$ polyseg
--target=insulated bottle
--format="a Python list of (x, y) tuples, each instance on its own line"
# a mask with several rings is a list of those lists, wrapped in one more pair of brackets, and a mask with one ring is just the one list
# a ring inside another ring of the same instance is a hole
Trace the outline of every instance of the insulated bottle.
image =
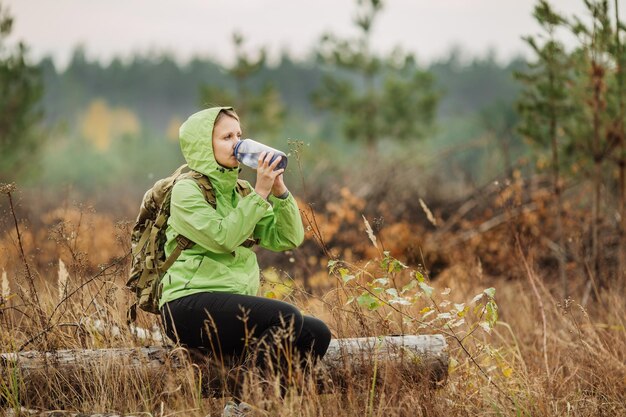
[(243, 139), (236, 144), (234, 150), (234, 155), (238, 161), (253, 169), (257, 169), (258, 165), (258, 159), (261, 152), (273, 152), (274, 154), (270, 163), (272, 163), (278, 156), (282, 156), (281, 160), (278, 164), (275, 170), (286, 168), (288, 162), (286, 154), (280, 151), (258, 142), (251, 139)]

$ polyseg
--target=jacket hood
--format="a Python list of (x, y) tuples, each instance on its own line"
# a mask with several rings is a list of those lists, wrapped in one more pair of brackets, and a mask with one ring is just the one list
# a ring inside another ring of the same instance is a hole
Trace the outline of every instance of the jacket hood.
[(235, 189), (236, 183), (238, 176), (239, 168), (226, 168), (219, 165), (215, 159), (212, 144), (212, 138), (214, 123), (221, 110), (232, 110), (232, 107), (213, 107), (193, 114), (181, 125), (179, 132), (180, 145), (182, 153), (190, 168), (203, 174), (209, 177), (214, 188), (222, 193), (230, 192)]

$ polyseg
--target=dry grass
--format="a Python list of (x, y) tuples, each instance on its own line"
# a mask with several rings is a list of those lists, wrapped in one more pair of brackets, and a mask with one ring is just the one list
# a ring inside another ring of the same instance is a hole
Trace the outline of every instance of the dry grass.
[[(626, 416), (626, 308), (623, 293), (612, 287), (600, 287), (585, 307), (581, 307), (582, 291), (571, 299), (559, 300), (554, 271), (539, 261), (543, 248), (534, 245), (539, 239), (527, 239), (519, 251), (511, 241), (497, 248), (515, 268), (515, 276), (487, 274), (480, 260), (466, 257), (459, 260), (469, 244), (474, 248), (481, 244), (476, 238), (463, 248), (451, 249), (450, 262), (432, 283), (433, 297), (413, 297), (410, 305), (383, 305), (371, 311), (348, 299), (358, 296), (379, 273), (384, 255), (377, 249), (368, 249), (370, 256), (362, 261), (341, 262), (332, 273), (315, 268), (316, 281), (310, 281), (311, 292), (305, 292), (299, 279), (284, 296), (307, 312), (326, 320), (335, 338), (381, 334), (439, 332), (447, 334), (452, 359), (448, 383), (434, 390), (382, 364), (375, 364), (378, 382), (372, 389), (374, 362), (371, 374), (350, 376), (343, 388), (328, 385), (324, 393), (317, 392), (312, 379), (301, 376), (285, 398), (280, 397), (275, 379), (250, 374), (244, 388), (244, 400), (260, 408), (258, 415), (285, 416), (462, 416), (485, 415), (556, 416)], [(67, 215), (56, 213), (63, 222), (44, 225), (40, 230), (23, 230), (26, 258), (33, 270), (32, 286), (19, 258), (15, 230), (10, 230), (2, 237), (3, 265), (0, 307), (0, 351), (74, 349), (140, 346), (161, 343), (156, 317), (142, 314), (134, 331), (125, 325), (129, 294), (123, 289), (127, 265), (123, 241), (127, 228), (93, 212), (82, 214), (70, 209)], [(3, 365), (0, 386), (0, 401), (5, 410), (22, 406), (31, 409), (82, 412), (110, 412), (162, 416), (219, 416), (228, 395), (203, 398), (203, 381), (212, 376), (198, 371), (198, 367), (189, 361), (184, 367), (165, 366), (158, 371), (128, 366), (123, 358), (113, 363), (83, 364), (70, 375), (58, 372), (53, 364), (46, 370), (28, 375)], [(487, 287), (495, 287), (499, 319), (489, 334), (476, 327), (480, 320), (468, 318), (454, 333), (437, 321), (423, 328), (424, 307), (467, 303)], [(389, 288), (400, 289), (412, 279), (413, 269), (400, 267), (395, 272), (388, 268)], [(342, 222), (349, 221), (340, 205), (359, 206), (349, 194), (332, 209)], [(309, 268), (293, 274), (307, 274), (319, 261), (305, 251), (294, 254)], [(393, 234), (386, 234), (379, 243), (394, 247)], [(339, 232), (339, 225), (325, 224), (328, 236)], [(571, 288), (585, 288), (584, 281), (578, 276)], [(528, 219), (520, 218), (518, 230), (527, 230)], [(108, 253), (108, 264), (102, 266), (102, 252)], [(356, 230), (361, 239), (367, 241), (367, 232)], [(361, 222), (360, 216), (354, 216), (353, 222)], [(98, 236), (107, 235), (103, 244)], [(510, 232), (504, 229), (499, 239)], [(496, 236), (482, 236), (488, 241)]]

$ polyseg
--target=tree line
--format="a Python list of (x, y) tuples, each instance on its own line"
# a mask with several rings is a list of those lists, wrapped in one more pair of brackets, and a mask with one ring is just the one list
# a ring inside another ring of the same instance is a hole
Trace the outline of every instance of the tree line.
[[(551, 174), (557, 227), (555, 246), (564, 296), (568, 294), (566, 263), (570, 254), (562, 225), (564, 188), (575, 181), (590, 184), (590, 221), (583, 233), (589, 236), (588, 262), (591, 280), (604, 281), (600, 259), (607, 227), (619, 230), (618, 275), (623, 282), (626, 266), (626, 167), (624, 59), (624, 23), (619, 20), (619, 0), (585, 0), (586, 16), (563, 16), (545, 0), (538, 0), (533, 14), (543, 33), (525, 38), (534, 56), (530, 60), (516, 59), (502, 65), (493, 54), (468, 60), (457, 50), (451, 51), (448, 58), (422, 66), (414, 56), (397, 48), (387, 55), (373, 54), (370, 45), (373, 28), (385, 2), (379, 0), (358, 0), (354, 21), (358, 36), (348, 39), (325, 33), (309, 59), (298, 61), (284, 53), (276, 65), (268, 64), (264, 49), (253, 53), (246, 52), (244, 36), (233, 33), (236, 62), (228, 67), (209, 59), (196, 58), (182, 64), (166, 54), (138, 55), (128, 60), (114, 59), (109, 63), (87, 58), (85, 49), (77, 47), (66, 69), (58, 70), (50, 57), (29, 65), (26, 45), (10, 48), (6, 42), (14, 21), (0, 2), (0, 180), (17, 179), (37, 154), (37, 150), (50, 136), (45, 132), (63, 120), (70, 135), (77, 117), (94, 98), (100, 98), (111, 105), (128, 108), (138, 115), (144, 130), (161, 133), (173, 115), (184, 117), (202, 107), (219, 104), (234, 104), (249, 123), (250, 131), (271, 135), (285, 134), (287, 126), (308, 121), (320, 126), (317, 131), (327, 142), (354, 140), (375, 152), (377, 142), (429, 139), (457, 119), (472, 119), (479, 135), (493, 135), (504, 160), (504, 175), (512, 175), (516, 158), (527, 143), (532, 148), (537, 170), (547, 169)], [(567, 51), (560, 36), (564, 31), (579, 40), (575, 47)]]

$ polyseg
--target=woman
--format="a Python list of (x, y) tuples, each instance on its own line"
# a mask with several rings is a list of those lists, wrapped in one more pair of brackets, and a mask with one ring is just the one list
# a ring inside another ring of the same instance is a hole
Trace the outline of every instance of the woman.
[(284, 302), (256, 296), (259, 286), (259, 269), (255, 254), (245, 243), (254, 238), (261, 247), (276, 251), (292, 250), (303, 242), (304, 232), (297, 204), (284, 183), (283, 169), (275, 170), (280, 158), (270, 163), (273, 154), (261, 154), (254, 189), (247, 183), (250, 193), (243, 198), (237, 191), (239, 164), (233, 153), (234, 146), (241, 138), (241, 129), (238, 116), (231, 107), (214, 107), (194, 114), (180, 127), (180, 143), (182, 152), (190, 168), (208, 177), (214, 190), (217, 204), (215, 209), (208, 203), (196, 182), (191, 179), (182, 179), (173, 186), (167, 230), (166, 256), (176, 247), (176, 235), (181, 234), (195, 242), (194, 246), (184, 251), (164, 276), (160, 305), (163, 322), (168, 336), (186, 346), (202, 349), (215, 355), (249, 355), (251, 345), (259, 348), (263, 354), (256, 355), (256, 364), (266, 368), (278, 358), (278, 351), (284, 352), (285, 346), (278, 346), (277, 338), (289, 334), (281, 339), (295, 349), (303, 358), (310, 354), (315, 358), (321, 358), (326, 352), (331, 336), (328, 327), (318, 319), (302, 315), (296, 307)]

